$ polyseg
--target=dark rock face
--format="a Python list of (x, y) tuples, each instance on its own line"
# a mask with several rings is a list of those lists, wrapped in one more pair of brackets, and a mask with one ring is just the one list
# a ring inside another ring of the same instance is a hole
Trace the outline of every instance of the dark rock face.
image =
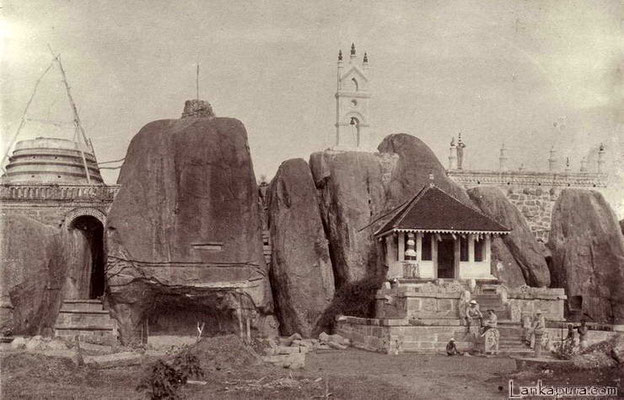
[(399, 158), (388, 185), (387, 196), (387, 208), (398, 205), (414, 195), (430, 182), (430, 174), (433, 175), (435, 185), (449, 194), (468, 205), (473, 206), (464, 189), (446, 176), (446, 170), (428, 146), (418, 138), (404, 133), (387, 135), (378, 147), (379, 152), (387, 154), (397, 154)]
[[(515, 206), (509, 202), (501, 190), (494, 187), (479, 187), (468, 190), (469, 197), (484, 213), (492, 217), (498, 222), (513, 230), (509, 234), (493, 241), (492, 255), (502, 263), (503, 267), (499, 272), (499, 278), (511, 286), (519, 286), (525, 284), (537, 287), (548, 287), (550, 283), (550, 275), (546, 261), (541, 248), (523, 216)], [(501, 240), (506, 247), (508, 251), (504, 250), (500, 244)]]
[(385, 189), (381, 179), (384, 174), (383, 160), (379, 155), (360, 152), (341, 152), (325, 151), (311, 154), (310, 165), (314, 181), (319, 193), (321, 214), (329, 243), (331, 259), (334, 271), (334, 278), (338, 289), (346, 283), (361, 279), (371, 274), (376, 274), (377, 254), (372, 229), (364, 229), (371, 221), (372, 217), (382, 211), (385, 204)]
[(63, 297), (63, 287), (67, 271), (61, 231), (57, 228), (46, 225), (27, 217), (14, 215), (3, 215), (0, 223), (1, 251), (2, 261), (0, 265), (1, 277), (0, 295), (2, 304), (0, 325), (3, 329), (11, 328), (15, 334), (52, 336), (54, 326)]
[(333, 297), (334, 291), (334, 281), (327, 240), (323, 229), (314, 181), (307, 163), (302, 159), (292, 159), (282, 163), (271, 183), (268, 192), (269, 223), (272, 247), (272, 264), (270, 274), (277, 316), (280, 323), (280, 331), (283, 336), (298, 333), (308, 338), (315, 329), (319, 318)]
[[(161, 120), (147, 124), (132, 140), (118, 181), (122, 186), (112, 206), (107, 222), (108, 268), (107, 275), (115, 317), (119, 320), (122, 337), (126, 342), (134, 339), (149, 311), (150, 318), (156, 318), (160, 311), (151, 306), (155, 298), (170, 299), (171, 308), (183, 303), (179, 297), (193, 294), (197, 301), (216, 302), (224, 287), (239, 286), (251, 315), (271, 313), (272, 304), (267, 268), (263, 257), (260, 209), (257, 189), (245, 129), (239, 120), (228, 118), (197, 118)], [(132, 288), (140, 283), (149, 287), (144, 297)], [(225, 314), (231, 314), (228, 301), (218, 301)], [(160, 308), (169, 307), (165, 301)]]
[(551, 274), (552, 278), (552, 286), (565, 288), (569, 303), (581, 307), (584, 315), (594, 321), (609, 322), (620, 324), (624, 323), (624, 248), (624, 238), (614, 213), (601, 194), (593, 191), (573, 189), (563, 190), (553, 209), (552, 224), (548, 245), (552, 252)]

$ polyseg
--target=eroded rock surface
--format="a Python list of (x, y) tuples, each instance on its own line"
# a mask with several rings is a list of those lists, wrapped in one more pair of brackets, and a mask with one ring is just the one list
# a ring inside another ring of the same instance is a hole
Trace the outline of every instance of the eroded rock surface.
[(272, 263), (270, 275), (276, 309), (282, 335), (301, 334), (305, 337), (310, 337), (321, 315), (333, 297), (334, 291), (334, 280), (327, 239), (324, 232), (314, 183), (310, 169), (304, 159), (293, 159), (283, 162), (272, 181), (268, 191), (269, 219), (272, 247)]
[[(492, 247), (492, 256), (502, 263), (503, 267), (498, 272), (501, 279), (506, 283), (512, 286), (520, 286), (524, 284), (537, 287), (548, 287), (550, 283), (550, 273), (542, 250), (524, 218), (517, 208), (507, 199), (501, 190), (495, 187), (477, 187), (468, 190), (468, 195), (472, 200), (485, 214), (490, 216), (503, 225), (513, 230), (510, 233), (494, 240)], [(506, 252), (500, 245), (501, 241), (508, 248)], [(522, 275), (517, 275), (518, 270)]]
[(338, 289), (346, 283), (361, 279), (371, 274), (376, 274), (377, 256), (376, 244), (373, 238), (373, 228), (365, 229), (373, 217), (381, 213), (385, 205), (385, 189), (382, 181), (385, 174), (384, 161), (378, 154), (359, 152), (343, 152), (326, 151), (313, 153), (310, 158), (310, 166), (316, 187), (319, 193), (321, 214), (329, 243), (331, 258), (334, 269), (334, 277)]
[(2, 328), (10, 328), (16, 334), (51, 336), (62, 300), (62, 293), (67, 271), (64, 248), (60, 230), (24, 216), (12, 215), (3, 215), (0, 224), (0, 255), (2, 259), (0, 265), (1, 276), (0, 289)]
[[(118, 181), (122, 186), (112, 205), (107, 224), (108, 258), (108, 279), (114, 315), (119, 320), (122, 337), (127, 341), (138, 334), (148, 313), (153, 319), (159, 311), (150, 306), (158, 296), (162, 308), (175, 308), (185, 303), (180, 297), (194, 296), (198, 303), (219, 303), (225, 317), (232, 318), (239, 312), (230, 308), (230, 300), (218, 299), (222, 290), (238, 287), (249, 309), (242, 311), (256, 316), (269, 314), (273, 310), (267, 270), (263, 255), (260, 209), (257, 188), (244, 126), (240, 121), (230, 118), (190, 117), (177, 120), (159, 120), (147, 124), (132, 140)], [(150, 288), (143, 294), (135, 288), (139, 284)]]
[(553, 208), (552, 225), (548, 245), (552, 252), (551, 276), (553, 287), (564, 287), (570, 303), (581, 307), (583, 315), (590, 320), (620, 324), (624, 323), (624, 248), (624, 239), (614, 212), (598, 192), (576, 189), (567, 189), (562, 191)]

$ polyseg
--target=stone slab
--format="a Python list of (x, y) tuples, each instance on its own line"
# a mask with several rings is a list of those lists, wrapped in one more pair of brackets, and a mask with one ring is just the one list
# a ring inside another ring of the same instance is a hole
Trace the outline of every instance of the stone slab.
[(132, 352), (123, 352), (121, 353), (97, 356), (85, 356), (83, 357), (85, 364), (94, 366), (98, 368), (111, 368), (135, 365), (140, 365), (143, 357), (143, 354)]

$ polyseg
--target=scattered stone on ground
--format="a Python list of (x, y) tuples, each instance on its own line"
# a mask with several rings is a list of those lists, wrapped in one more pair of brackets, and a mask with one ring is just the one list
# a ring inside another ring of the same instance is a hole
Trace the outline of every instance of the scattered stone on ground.
[(624, 366), (624, 335), (619, 334), (607, 340), (596, 343), (590, 346), (572, 358), (573, 363), (576, 367), (584, 369), (607, 368), (618, 366)]

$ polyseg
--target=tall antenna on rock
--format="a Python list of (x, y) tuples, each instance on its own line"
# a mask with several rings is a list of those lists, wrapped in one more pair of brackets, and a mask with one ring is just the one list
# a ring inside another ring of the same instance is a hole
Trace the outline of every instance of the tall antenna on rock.
[(197, 62), (196, 71), (196, 99), (199, 100), (199, 75), (200, 67), (199, 62)]

